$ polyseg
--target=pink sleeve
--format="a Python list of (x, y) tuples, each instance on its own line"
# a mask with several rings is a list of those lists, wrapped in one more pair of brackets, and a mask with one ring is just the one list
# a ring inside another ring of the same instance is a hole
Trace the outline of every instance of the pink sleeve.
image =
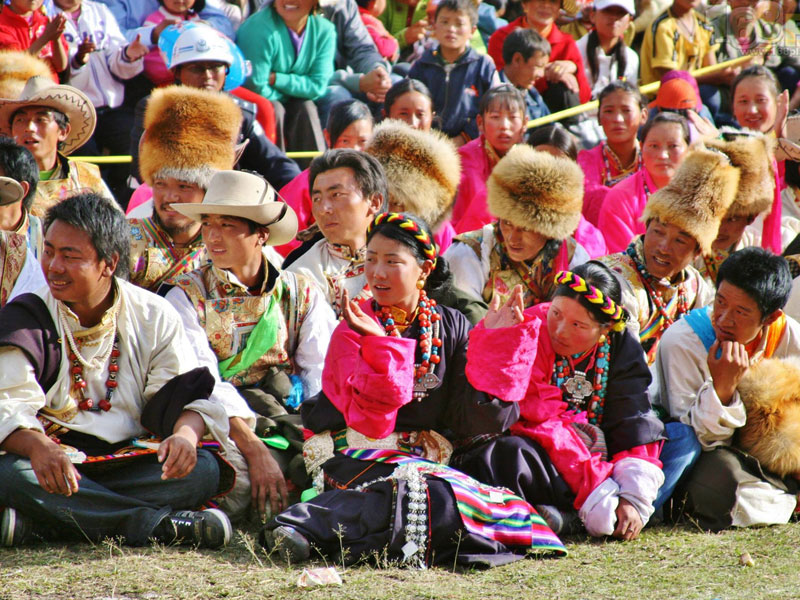
[(774, 197), (771, 212), (764, 217), (762, 232), (762, 248), (770, 250), (776, 254), (782, 254), (781, 224), (782, 210), (781, 187), (777, 162), (773, 157), (772, 164), (776, 179), (775, 184)]
[(659, 458), (663, 444), (663, 440), (658, 441), (631, 448), (631, 449), (619, 452), (611, 458), (611, 462), (615, 463), (625, 458), (631, 457), (640, 459), (651, 463), (661, 469), (663, 465)]
[(583, 215), (581, 215), (578, 227), (575, 232), (573, 237), (587, 252), (592, 259), (604, 256), (608, 253), (605, 238), (598, 228), (587, 221)]
[(537, 354), (539, 329), (542, 320), (529, 316), (526, 310), (526, 320), (517, 326), (495, 329), (488, 329), (484, 327), (483, 321), (470, 331), (466, 372), (468, 381), (477, 389), (509, 402), (516, 402), (524, 399), (531, 377), (531, 371)]
[(628, 186), (621, 187), (617, 186), (608, 193), (603, 203), (599, 216), (598, 226), (604, 236), (609, 252), (614, 253), (624, 251), (636, 235), (643, 232), (644, 226), (638, 221), (641, 214), (639, 207), (641, 201), (638, 195), (630, 195)]
[(412, 400), (416, 340), (383, 336), (361, 336), (351, 330), (346, 322), (341, 322), (334, 332), (329, 346), (323, 373), (323, 392), (343, 415), (347, 425), (372, 438), (382, 438), (394, 431), (397, 411)]
[(434, 239), (439, 248), (439, 256), (443, 255), (452, 243), (453, 238), (455, 237), (456, 233), (450, 221), (445, 221), (434, 234)]
[(288, 183), (279, 191), (279, 195), (283, 198), (286, 203), (294, 209), (298, 219), (298, 231), (302, 231), (314, 223), (314, 219), (311, 209), (311, 201), (309, 187), (309, 171), (307, 168)]

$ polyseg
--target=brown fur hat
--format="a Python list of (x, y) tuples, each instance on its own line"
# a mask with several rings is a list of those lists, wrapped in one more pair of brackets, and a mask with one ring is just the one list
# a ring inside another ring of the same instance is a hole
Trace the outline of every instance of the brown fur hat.
[(236, 160), (236, 142), (241, 128), (242, 116), (241, 110), (227, 94), (183, 86), (170, 86), (154, 90), (147, 104), (144, 123), (145, 131), (140, 142), (139, 161), (140, 172), (144, 181), (152, 186), (154, 177), (170, 177), (194, 183), (205, 189), (216, 170), (232, 170)]
[(694, 237), (704, 254), (711, 253), (711, 245), (717, 236), (720, 223), (725, 216), (736, 195), (739, 181), (739, 169), (731, 165), (726, 155), (721, 152), (701, 148), (697, 148), (689, 152), (669, 183), (650, 196), (642, 216), (644, 223), (656, 218), (663, 222), (677, 226)]
[(572, 236), (579, 223), (583, 203), (584, 175), (577, 163), (568, 159), (555, 157), (547, 153), (535, 150), (526, 144), (517, 144), (495, 166), (487, 182), (487, 201), (489, 210), (494, 217), (507, 220), (515, 225), (532, 230), (548, 238), (562, 240)]
[(15, 100), (19, 98), (25, 85), (30, 78), (36, 76), (42, 76), (52, 79), (53, 75), (47, 63), (36, 57), (26, 52), (7, 50), (1, 50), (0, 55), (0, 98)]
[(800, 471), (800, 360), (794, 359), (766, 359), (748, 370), (738, 387), (738, 391), (747, 411), (746, 424), (738, 431), (738, 445), (758, 460), (763, 467), (783, 477)]
[(732, 165), (740, 169), (740, 177), (736, 197), (728, 210), (727, 217), (754, 217), (770, 209), (774, 198), (775, 184), (775, 175), (772, 164), (775, 141), (762, 134), (760, 135), (741, 135), (732, 140), (709, 140), (704, 143), (707, 147), (719, 150), (727, 155)]
[(437, 131), (419, 131), (399, 120), (387, 120), (378, 125), (366, 150), (382, 164), (386, 174), (390, 202), (394, 201), (403, 205), (403, 210), (421, 218), (435, 231), (449, 217), (461, 175), (460, 157), (454, 144), (443, 134)]

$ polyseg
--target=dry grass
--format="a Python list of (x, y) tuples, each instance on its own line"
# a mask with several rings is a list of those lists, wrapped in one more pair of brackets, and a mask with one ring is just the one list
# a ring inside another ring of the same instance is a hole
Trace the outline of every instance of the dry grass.
[[(456, 599), (483, 598), (518, 600), (538, 598), (559, 599), (697, 598), (706, 600), (745, 598), (749, 599), (800, 598), (800, 576), (796, 551), (800, 546), (800, 524), (707, 534), (688, 525), (650, 528), (633, 544), (579, 539), (569, 542), (570, 557), (564, 559), (526, 560), (495, 569), (458, 574), (441, 568), (422, 572), (361, 566), (343, 571), (343, 588), (298, 589), (295, 584), (302, 567), (285, 564), (259, 547), (249, 534), (239, 534), (231, 546), (219, 552), (170, 547), (128, 548), (110, 540), (102, 544), (42, 545), (0, 551), (0, 599), (163, 600), (220, 598), (250, 600), (258, 598), (328, 600), (333, 596), (350, 599), (400, 598), (407, 600), (430, 598)], [(756, 566), (744, 567), (738, 563), (741, 553), (750, 552)]]

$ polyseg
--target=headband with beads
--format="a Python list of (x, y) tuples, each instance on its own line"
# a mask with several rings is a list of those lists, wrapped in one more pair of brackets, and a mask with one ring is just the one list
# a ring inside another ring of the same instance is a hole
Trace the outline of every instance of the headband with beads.
[(555, 278), (555, 283), (561, 285), (565, 285), (574, 291), (582, 295), (585, 300), (595, 305), (615, 323), (612, 329), (615, 331), (622, 331), (625, 326), (624, 309), (597, 288), (588, 283), (581, 277), (569, 271), (560, 271)]
[(435, 265), (438, 251), (438, 247), (427, 232), (411, 219), (400, 213), (387, 212), (376, 215), (367, 230), (368, 237), (373, 229), (378, 226), (385, 223), (398, 227), (408, 232), (418, 241), (422, 248), (423, 255)]

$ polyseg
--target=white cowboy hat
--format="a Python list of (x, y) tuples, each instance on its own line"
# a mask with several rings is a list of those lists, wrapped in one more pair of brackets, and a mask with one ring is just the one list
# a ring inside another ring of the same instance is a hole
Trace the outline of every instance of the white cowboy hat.
[(18, 109), (28, 106), (44, 106), (61, 112), (69, 118), (70, 131), (63, 144), (62, 155), (69, 155), (88, 141), (94, 132), (96, 123), (96, 112), (91, 102), (85, 94), (72, 86), (55, 84), (49, 77), (35, 76), (28, 80), (19, 98), (14, 100), (0, 98), (0, 122), (5, 128), (9, 125), (12, 114)]
[(0, 177), (0, 206), (5, 206), (22, 200), (25, 194), (24, 189), (20, 183), (13, 179), (8, 177)]
[(276, 193), (266, 180), (255, 174), (241, 171), (223, 170), (213, 174), (202, 203), (182, 203), (170, 204), (174, 210), (196, 221), (201, 221), (203, 214), (213, 214), (245, 218), (268, 228), (270, 234), (266, 245), (283, 245), (293, 240), (297, 232), (298, 226), (297, 216), (291, 206), (282, 201), (275, 199)]

